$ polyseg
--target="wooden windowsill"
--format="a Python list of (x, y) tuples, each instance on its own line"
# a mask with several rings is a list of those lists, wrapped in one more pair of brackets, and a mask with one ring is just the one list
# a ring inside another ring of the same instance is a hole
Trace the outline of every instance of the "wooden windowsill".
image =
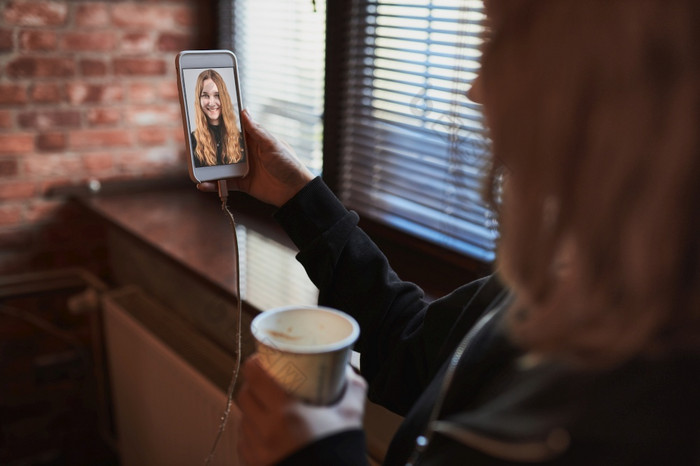
[[(126, 192), (76, 198), (76, 202), (102, 218), (109, 224), (147, 245), (179, 266), (191, 271), (195, 277), (235, 297), (236, 293), (236, 269), (233, 230), (216, 194), (199, 192), (190, 184), (183, 187), (174, 187), (149, 191)], [(241, 293), (245, 303), (257, 311), (290, 304), (315, 304), (317, 297), (316, 288), (307, 277), (303, 267), (295, 260), (296, 248), (271, 217), (272, 210), (267, 206), (257, 205), (240, 195), (232, 195), (228, 202), (236, 220), (241, 274)]]

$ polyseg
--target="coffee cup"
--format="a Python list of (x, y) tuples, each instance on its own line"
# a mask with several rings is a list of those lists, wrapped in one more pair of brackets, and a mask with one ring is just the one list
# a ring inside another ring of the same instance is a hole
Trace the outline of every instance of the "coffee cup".
[(256, 347), (262, 367), (289, 393), (311, 404), (322, 405), (331, 404), (341, 396), (345, 386), (345, 371), (351, 356), (352, 347), (359, 335), (359, 325), (352, 317), (338, 310), (320, 306), (288, 306), (265, 311), (254, 318), (251, 324), (251, 330), (256, 342)]

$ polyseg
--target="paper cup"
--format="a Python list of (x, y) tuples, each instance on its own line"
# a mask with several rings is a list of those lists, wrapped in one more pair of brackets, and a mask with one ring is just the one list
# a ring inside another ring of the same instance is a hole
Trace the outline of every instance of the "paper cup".
[(300, 306), (291, 306), (265, 311), (255, 317), (251, 324), (251, 330), (254, 337), (262, 366), (290, 393), (312, 404), (326, 405), (334, 402), (340, 397), (345, 383), (345, 370), (350, 358), (352, 347), (359, 335), (359, 325), (352, 317), (340, 311), (324, 307)]

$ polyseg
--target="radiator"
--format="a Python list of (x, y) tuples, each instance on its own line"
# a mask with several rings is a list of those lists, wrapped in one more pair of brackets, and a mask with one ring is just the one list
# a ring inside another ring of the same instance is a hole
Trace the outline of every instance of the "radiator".
[[(106, 341), (115, 421), (122, 466), (154, 466), (203, 465), (217, 434), (226, 401), (225, 393), (212, 383), (139, 321), (118, 300), (106, 297), (103, 304)], [(211, 465), (238, 465), (235, 434), (240, 415), (234, 405)]]

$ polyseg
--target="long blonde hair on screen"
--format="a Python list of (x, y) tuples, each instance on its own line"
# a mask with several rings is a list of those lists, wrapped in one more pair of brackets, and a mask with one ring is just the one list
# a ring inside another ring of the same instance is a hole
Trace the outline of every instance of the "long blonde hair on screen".
[(482, 73), (485, 109), (495, 155), (486, 194), (495, 206), (502, 197), (499, 214), (501, 233), (497, 256), (498, 270), (518, 296), (507, 317), (509, 332), (520, 345), (535, 353), (559, 356), (588, 365), (608, 365), (641, 355), (648, 356), (700, 349), (700, 14), (696, 0), (502, 0), (488, 1), (490, 30), (484, 50)]
[(202, 165), (210, 166), (217, 164), (217, 156), (216, 143), (209, 129), (208, 120), (201, 107), (200, 98), (205, 80), (210, 79), (215, 83), (218, 89), (221, 106), (221, 134), (222, 156), (223, 162), (227, 164), (240, 161), (243, 153), (240, 143), (240, 132), (237, 124), (237, 120), (232, 103), (232, 99), (220, 74), (210, 68), (199, 74), (195, 88), (195, 96), (196, 100), (195, 111), (196, 128), (194, 132), (196, 143), (196, 156)]

